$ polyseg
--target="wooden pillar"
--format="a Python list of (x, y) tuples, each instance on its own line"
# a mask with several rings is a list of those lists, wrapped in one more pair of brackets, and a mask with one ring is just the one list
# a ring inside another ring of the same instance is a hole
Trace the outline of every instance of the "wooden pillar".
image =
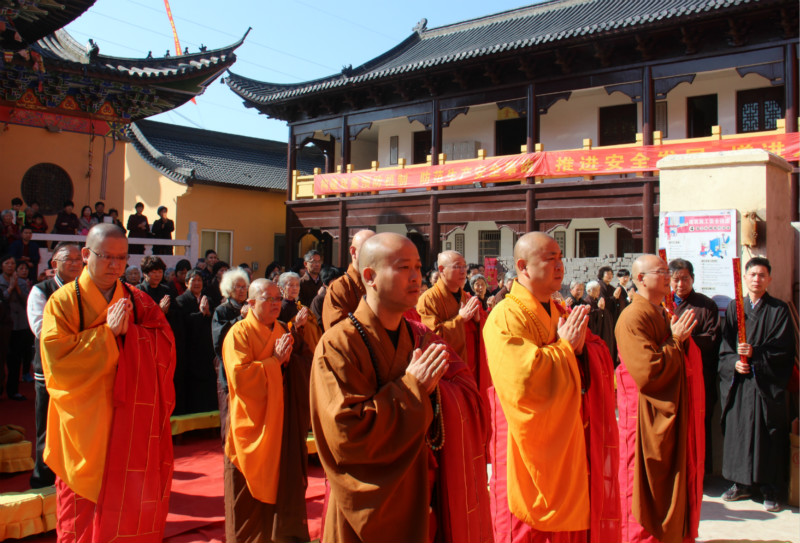
[(642, 79), (642, 132), (644, 145), (653, 145), (653, 132), (655, 129), (655, 102), (654, 87), (652, 75), (652, 70), (650, 66), (645, 66), (643, 70)]
[(342, 117), (341, 132), (341, 158), (342, 172), (347, 172), (347, 165), (350, 164), (351, 158), (351, 148), (349, 134), (349, 130), (347, 122), (347, 118), (344, 114)]
[(533, 187), (529, 187), (526, 193), (526, 213), (525, 232), (531, 232), (536, 230), (535, 215), (535, 208), (536, 204), (534, 188)]
[(432, 142), (431, 153), (432, 165), (438, 165), (439, 161), (439, 155), (442, 151), (442, 134), (443, 130), (441, 114), (439, 107), (439, 99), (433, 99), (432, 104), (432, 124), (431, 128), (432, 132), (431, 137)]
[(644, 181), (642, 201), (642, 225), (643, 247), (643, 253), (655, 254), (655, 233), (653, 228), (654, 224), (653, 210), (654, 204), (654, 196), (653, 187), (654, 181)]
[(429, 208), (430, 233), (429, 244), (429, 257), (431, 266), (436, 266), (439, 250), (439, 245), (440, 229), (438, 221), (438, 213), (439, 209), (438, 202), (438, 196), (434, 194), (430, 195)]
[[(287, 151), (287, 179), (286, 202), (292, 201), (293, 180), (293, 172), (296, 168), (297, 160), (297, 151), (294, 140), (294, 130), (290, 124)], [(290, 226), (290, 207), (285, 205), (285, 265), (291, 266), (294, 247), (294, 240), (292, 239)]]
[(339, 243), (338, 258), (339, 260), (338, 267), (345, 268), (349, 265), (349, 231), (346, 219), (347, 215), (346, 202), (342, 196), (339, 200), (339, 215), (338, 219), (339, 227)]
[(527, 102), (526, 106), (527, 114), (526, 124), (527, 128), (527, 134), (526, 145), (528, 153), (533, 153), (535, 149), (535, 144), (538, 143), (539, 135), (539, 118), (538, 105), (535, 92), (535, 83), (530, 83), (527, 87)]
[[(800, 110), (798, 103), (798, 66), (797, 43), (793, 43), (785, 45), (784, 66), (785, 110), (785, 126), (787, 132), (798, 132), (798, 117)], [(795, 221), (800, 220), (800, 192), (798, 189), (798, 173), (792, 173), (790, 177), (791, 205), (790, 220)]]

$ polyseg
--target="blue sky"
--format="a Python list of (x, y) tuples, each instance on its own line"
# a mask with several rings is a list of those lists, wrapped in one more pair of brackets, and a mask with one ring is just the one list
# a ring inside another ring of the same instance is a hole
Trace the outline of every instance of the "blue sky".
[[(230, 0), (223, 2), (204, 0), (169, 0), (182, 48), (197, 51), (201, 43), (212, 49), (226, 46), (236, 41), (252, 26), (252, 31), (243, 45), (236, 52), (238, 59), (231, 69), (236, 73), (259, 80), (283, 83), (306, 81), (339, 72), (346, 65), (358, 66), (391, 48), (410, 35), (413, 27), (424, 17), (431, 28), (532, 4), (534, 0), (496, 0), (490, 3), (478, 0), (405, 0), (398, 2), (375, 0), (341, 0), (334, 2), (315, 0)], [(174, 43), (163, 0), (97, 0), (94, 6), (66, 28), (78, 42), (86, 43), (92, 37), (99, 46), (101, 54), (124, 57), (145, 57), (150, 50), (157, 58), (169, 50), (174, 55)], [(287, 141), (288, 130), (284, 122), (270, 119), (244, 107), (241, 100), (217, 79), (195, 104), (189, 103), (173, 111), (151, 118), (158, 121), (281, 141)]]

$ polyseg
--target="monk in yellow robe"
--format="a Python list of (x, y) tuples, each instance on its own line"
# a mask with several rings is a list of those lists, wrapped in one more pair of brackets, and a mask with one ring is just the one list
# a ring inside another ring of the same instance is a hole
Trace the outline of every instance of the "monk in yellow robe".
[(327, 330), (317, 348), (311, 372), (311, 400), (312, 422), (319, 456), (331, 486), (323, 533), (323, 542), (490, 542), (492, 538), (486, 478), (485, 437), (488, 430), (477, 388), (470, 371), (452, 350), (420, 323), (407, 321), (402, 314), (417, 303), (421, 281), (421, 263), (415, 245), (399, 234), (387, 233), (374, 235), (362, 245), (359, 262), (366, 295), (351, 316)]
[(632, 276), (637, 288), (631, 302), (620, 315), (615, 331), (621, 364), (617, 368), (620, 444), (620, 475), (623, 509), (622, 542), (677, 543), (695, 541), (699, 524), (704, 464), (704, 394), (701, 353), (690, 338), (697, 321), (691, 308), (678, 317), (670, 316), (662, 305), (664, 298), (671, 295), (670, 287), (671, 275), (667, 264), (656, 255), (643, 255), (633, 263)]
[[(561, 251), (557, 242), (546, 233), (532, 232), (520, 238), (513, 251), (517, 278), (503, 300), (490, 313), (483, 331), (494, 389), (503, 413), (493, 412), (493, 483), (495, 537), (497, 541), (562, 543), (594, 541), (602, 542), (619, 541), (619, 498), (615, 466), (617, 439), (613, 392), (613, 363), (604, 343), (587, 331), (587, 308), (579, 305), (568, 314), (551, 297), (561, 288), (564, 272)], [(595, 455), (587, 451), (587, 443), (597, 450)]]
[(44, 460), (56, 475), (57, 507), (57, 536), (59, 542), (148, 542), (162, 540), (168, 510), (173, 464), (170, 417), (174, 404), (173, 374), (175, 365), (174, 338), (162, 310), (145, 294), (118, 281), (126, 265), (128, 245), (124, 230), (112, 224), (98, 224), (90, 230), (81, 254), (86, 266), (80, 277), (56, 291), (49, 299), (44, 309), (41, 333), (41, 350), (44, 379), (50, 399)]
[(281, 307), (281, 293), (276, 284), (266, 279), (256, 279), (250, 286), (247, 303), (251, 306), (246, 317), (232, 326), (223, 343), (223, 359), (229, 387), (230, 425), (225, 446), (224, 492), (225, 496), (226, 539), (229, 543), (309, 540), (305, 504), (305, 489), (307, 485), (307, 459), (306, 438), (310, 424), (308, 406), (308, 364), (300, 357), (292, 356), (294, 339), (284, 323), (277, 320)]
[(464, 257), (456, 251), (445, 251), (439, 254), (437, 262), (440, 277), (435, 284), (420, 296), (416, 307), (422, 323), (445, 340), (468, 366), (472, 371), (480, 391), (486, 399), (486, 392), (491, 383), (482, 336), (482, 331), (486, 316), (479, 299), (463, 290), (466, 279), (466, 263)]
[(323, 329), (327, 330), (340, 321), (346, 318), (348, 314), (355, 311), (366, 291), (361, 279), (358, 261), (360, 250), (364, 242), (375, 234), (372, 230), (361, 230), (355, 234), (349, 249), (351, 257), (351, 262), (345, 275), (334, 280), (328, 288), (324, 300), (322, 312), (322, 321)]

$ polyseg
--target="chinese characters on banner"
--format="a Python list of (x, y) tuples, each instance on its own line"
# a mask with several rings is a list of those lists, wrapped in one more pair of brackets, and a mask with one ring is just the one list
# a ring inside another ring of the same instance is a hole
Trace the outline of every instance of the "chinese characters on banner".
[(551, 151), (455, 162), (444, 165), (398, 168), (338, 174), (320, 174), (314, 176), (314, 194), (319, 195), (447, 186), (511, 181), (534, 177), (574, 177), (655, 171), (658, 160), (670, 155), (759, 148), (767, 150), (790, 161), (797, 161), (800, 156), (800, 132), (762, 136), (673, 144), (665, 143), (661, 145), (562, 151)]
[(735, 286), (731, 271), (733, 258), (737, 257), (737, 210), (713, 210), (709, 211), (660, 212), (659, 229), (660, 246), (666, 249), (668, 262), (678, 257), (690, 261), (694, 269), (694, 289), (714, 300), (719, 308), (724, 310), (735, 294)]
[(497, 258), (491, 257), (484, 257), (484, 275), (486, 279), (487, 284), (490, 291), (495, 289), (498, 285), (497, 264)]

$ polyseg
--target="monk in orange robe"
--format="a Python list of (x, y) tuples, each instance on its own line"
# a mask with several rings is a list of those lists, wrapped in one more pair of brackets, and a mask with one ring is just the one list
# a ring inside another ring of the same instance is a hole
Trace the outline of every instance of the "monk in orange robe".
[(492, 409), (493, 435), (491, 448), (493, 457), (492, 492), (496, 542), (619, 542), (620, 531), (619, 498), (616, 468), (617, 435), (613, 391), (613, 363), (605, 343), (587, 329), (587, 307), (579, 306), (569, 313), (551, 298), (560, 289), (564, 271), (561, 251), (557, 242), (546, 234), (534, 231), (520, 238), (514, 250), (517, 278), (503, 300), (490, 313), (483, 331), (495, 396), (503, 410)]
[(621, 541), (677, 543), (695, 541), (699, 523), (704, 465), (704, 392), (700, 351), (689, 337), (697, 322), (691, 309), (671, 319), (661, 304), (665, 297), (670, 295), (670, 271), (665, 262), (655, 255), (643, 255), (633, 263), (632, 276), (637, 288), (630, 304), (620, 315), (615, 331), (621, 363), (617, 369), (620, 442), (620, 481), (622, 486), (623, 520)]
[(311, 375), (311, 412), (318, 453), (332, 488), (323, 531), (323, 542), (492, 542), (484, 449), (487, 424), (473, 376), (456, 354), (423, 325), (403, 319), (403, 313), (415, 305), (420, 292), (421, 264), (415, 245), (399, 234), (387, 233), (374, 235), (362, 245), (359, 262), (366, 295), (353, 314), (326, 332), (316, 350)]
[(281, 293), (276, 284), (265, 279), (256, 279), (250, 286), (248, 298), (250, 309), (244, 319), (233, 325), (223, 343), (223, 359), (229, 387), (230, 411), (230, 425), (225, 446), (224, 492), (225, 496), (226, 537), (227, 543), (309, 541), (305, 504), (305, 489), (307, 485), (307, 458), (306, 437), (310, 426), (308, 403), (308, 375), (310, 362), (304, 357), (293, 356), (294, 338), (284, 323), (277, 320), (281, 307)]
[(463, 289), (466, 279), (466, 263), (464, 257), (456, 251), (445, 251), (439, 254), (437, 262), (440, 277), (433, 286), (420, 296), (417, 307), (421, 322), (445, 340), (468, 366), (472, 372), (485, 401), (489, 401), (485, 391), (492, 385), (486, 359), (486, 354), (481, 333), (486, 317), (478, 298), (471, 296)]
[(92, 226), (81, 254), (86, 266), (79, 278), (55, 291), (44, 308), (41, 335), (41, 350), (45, 382), (50, 398), (44, 461), (56, 473), (57, 510), (57, 537), (59, 542), (149, 542), (162, 540), (168, 510), (173, 464), (170, 417), (174, 404), (173, 374), (175, 365), (174, 337), (163, 313), (147, 294), (119, 282), (127, 261), (128, 244), (124, 231), (112, 223)]
[(322, 321), (323, 329), (327, 330), (340, 321), (347, 318), (348, 313), (355, 311), (361, 299), (366, 293), (360, 274), (358, 260), (360, 249), (364, 242), (375, 234), (372, 230), (361, 230), (355, 234), (349, 249), (351, 257), (351, 262), (345, 275), (333, 281), (326, 292), (322, 312)]

